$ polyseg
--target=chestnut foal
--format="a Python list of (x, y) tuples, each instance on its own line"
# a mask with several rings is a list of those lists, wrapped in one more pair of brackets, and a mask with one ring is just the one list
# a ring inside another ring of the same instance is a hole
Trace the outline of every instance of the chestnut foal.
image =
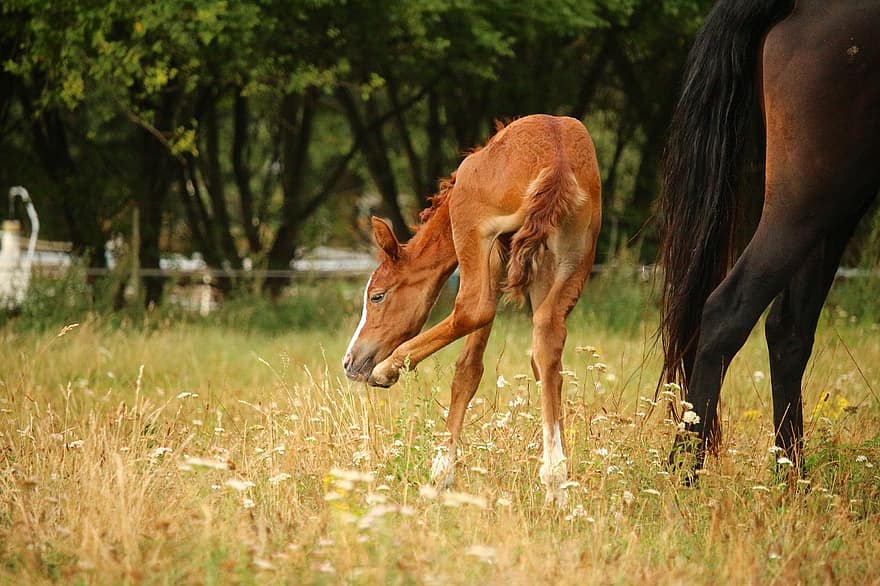
[[(402, 368), (412, 368), (434, 352), (467, 335), (464, 348), (455, 366), (447, 424), (449, 439), (434, 458), (431, 476), (434, 483), (447, 486), (452, 482), (455, 457), (467, 406), (475, 393), (483, 372), (483, 356), (501, 293), (521, 303), (528, 297), (533, 313), (532, 366), (535, 377), (542, 382), (543, 458), (540, 474), (548, 502), (565, 503), (562, 485), (568, 477), (563, 444), (561, 356), (566, 336), (565, 319), (577, 301), (593, 264), (601, 217), (600, 178), (592, 139), (581, 122), (572, 118), (533, 115), (516, 120), (498, 131), (485, 146), (467, 156), (453, 175), (440, 183), (441, 190), (423, 214), (416, 234), (407, 244), (400, 244), (385, 221), (373, 217), (372, 224), (381, 262), (366, 284), (362, 317), (342, 362), (349, 378), (385, 388), (395, 383)], [(457, 265), (460, 270), (460, 285), (451, 315), (420, 334), (439, 292)]]

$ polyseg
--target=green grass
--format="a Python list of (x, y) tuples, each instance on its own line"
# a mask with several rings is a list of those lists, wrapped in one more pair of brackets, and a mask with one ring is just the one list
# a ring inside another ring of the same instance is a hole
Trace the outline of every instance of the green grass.
[(833, 307), (824, 313), (806, 380), (808, 484), (793, 492), (776, 483), (766, 349), (757, 330), (732, 366), (721, 397), (725, 438), (719, 458), (711, 459), (697, 489), (685, 488), (667, 475), (664, 464), (674, 431), (663, 404), (650, 410), (659, 365), (653, 338), (656, 316), (648, 286), (613, 280), (594, 281), (570, 321), (566, 357), (566, 436), (572, 485), (566, 510), (547, 509), (538, 477), (541, 438), (538, 388), (528, 377), (529, 318), (509, 308), (500, 314), (486, 355), (486, 375), (467, 418), (453, 490), (437, 494), (426, 491), (431, 457), (442, 432), (452, 370), (459, 344), (439, 352), (389, 390), (373, 389), (345, 381), (338, 362), (359, 316), (359, 287), (342, 287), (318, 298), (325, 311), (309, 326), (309, 304), (237, 306), (203, 322), (167, 309), (133, 319), (95, 317), (94, 308), (63, 317), (81, 325), (64, 330), (46, 317), (41, 328), (26, 327), (24, 314), (0, 331), (0, 428), (3, 507), (0, 511), (0, 582), (9, 583), (427, 583), (866, 583), (877, 579), (880, 500), (880, 406), (874, 381), (880, 380), (880, 341), (875, 324)]

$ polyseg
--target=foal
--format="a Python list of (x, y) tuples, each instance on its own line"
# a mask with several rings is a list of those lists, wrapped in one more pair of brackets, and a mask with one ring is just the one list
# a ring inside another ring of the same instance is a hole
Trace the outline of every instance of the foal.
[[(362, 317), (342, 362), (349, 378), (385, 388), (395, 383), (402, 368), (412, 368), (434, 352), (466, 335), (465, 346), (456, 364), (447, 423), (449, 438), (444, 449), (439, 449), (432, 466), (431, 481), (447, 486), (452, 483), (455, 455), (466, 410), (483, 374), (483, 356), (501, 292), (521, 303), (528, 297), (533, 313), (532, 368), (536, 379), (542, 381), (543, 457), (540, 475), (548, 502), (564, 503), (563, 483), (567, 477), (563, 441), (561, 393), (561, 356), (566, 336), (565, 319), (577, 301), (593, 264), (601, 217), (600, 180), (593, 142), (580, 121), (570, 118), (535, 115), (524, 117), (499, 130), (482, 148), (467, 156), (453, 175), (442, 182), (430, 208), (423, 211), (417, 233), (407, 244), (400, 244), (385, 221), (372, 218), (374, 237), (379, 247), (381, 263), (366, 284)], [(419, 334), (442, 287), (457, 265), (460, 270), (460, 285), (452, 313), (441, 322)]]

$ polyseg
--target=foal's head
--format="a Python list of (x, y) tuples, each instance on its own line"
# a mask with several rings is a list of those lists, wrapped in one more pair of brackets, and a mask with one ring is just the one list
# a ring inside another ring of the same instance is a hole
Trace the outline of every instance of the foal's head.
[(390, 355), (397, 347), (418, 334), (427, 320), (431, 309), (448, 274), (437, 268), (437, 263), (399, 243), (388, 224), (377, 218), (372, 218), (374, 238), (380, 249), (381, 263), (371, 276), (365, 288), (362, 316), (343, 359), (343, 364), (347, 377), (353, 380), (374, 383), (371, 376), (373, 368)]

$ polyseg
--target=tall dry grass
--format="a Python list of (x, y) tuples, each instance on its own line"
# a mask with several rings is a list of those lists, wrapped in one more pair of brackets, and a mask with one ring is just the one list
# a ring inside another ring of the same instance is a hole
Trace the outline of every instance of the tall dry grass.
[(676, 424), (667, 420), (667, 396), (652, 406), (658, 363), (649, 324), (624, 332), (601, 327), (582, 315), (572, 321), (566, 355), (566, 438), (569, 454), (568, 508), (546, 509), (537, 475), (540, 453), (539, 390), (528, 375), (528, 321), (521, 315), (500, 317), (488, 350), (485, 381), (469, 413), (453, 490), (440, 493), (426, 486), (433, 449), (443, 436), (444, 410), (456, 349), (446, 349), (389, 390), (371, 389), (343, 380), (338, 363), (349, 333), (308, 331), (272, 336), (194, 325), (169, 325), (151, 330), (115, 330), (93, 320), (63, 331), (43, 334), (0, 333), (0, 400), (2, 581), (8, 583), (423, 583), (427, 584), (738, 583), (862, 583), (878, 581), (880, 429), (876, 383), (880, 366), (880, 339), (875, 327), (828, 311), (806, 379), (808, 477), (793, 491), (777, 483), (772, 442), (769, 379), (763, 342), (755, 335), (733, 365), (722, 396), (726, 438), (720, 457), (711, 461), (698, 489), (684, 488), (663, 466)]

